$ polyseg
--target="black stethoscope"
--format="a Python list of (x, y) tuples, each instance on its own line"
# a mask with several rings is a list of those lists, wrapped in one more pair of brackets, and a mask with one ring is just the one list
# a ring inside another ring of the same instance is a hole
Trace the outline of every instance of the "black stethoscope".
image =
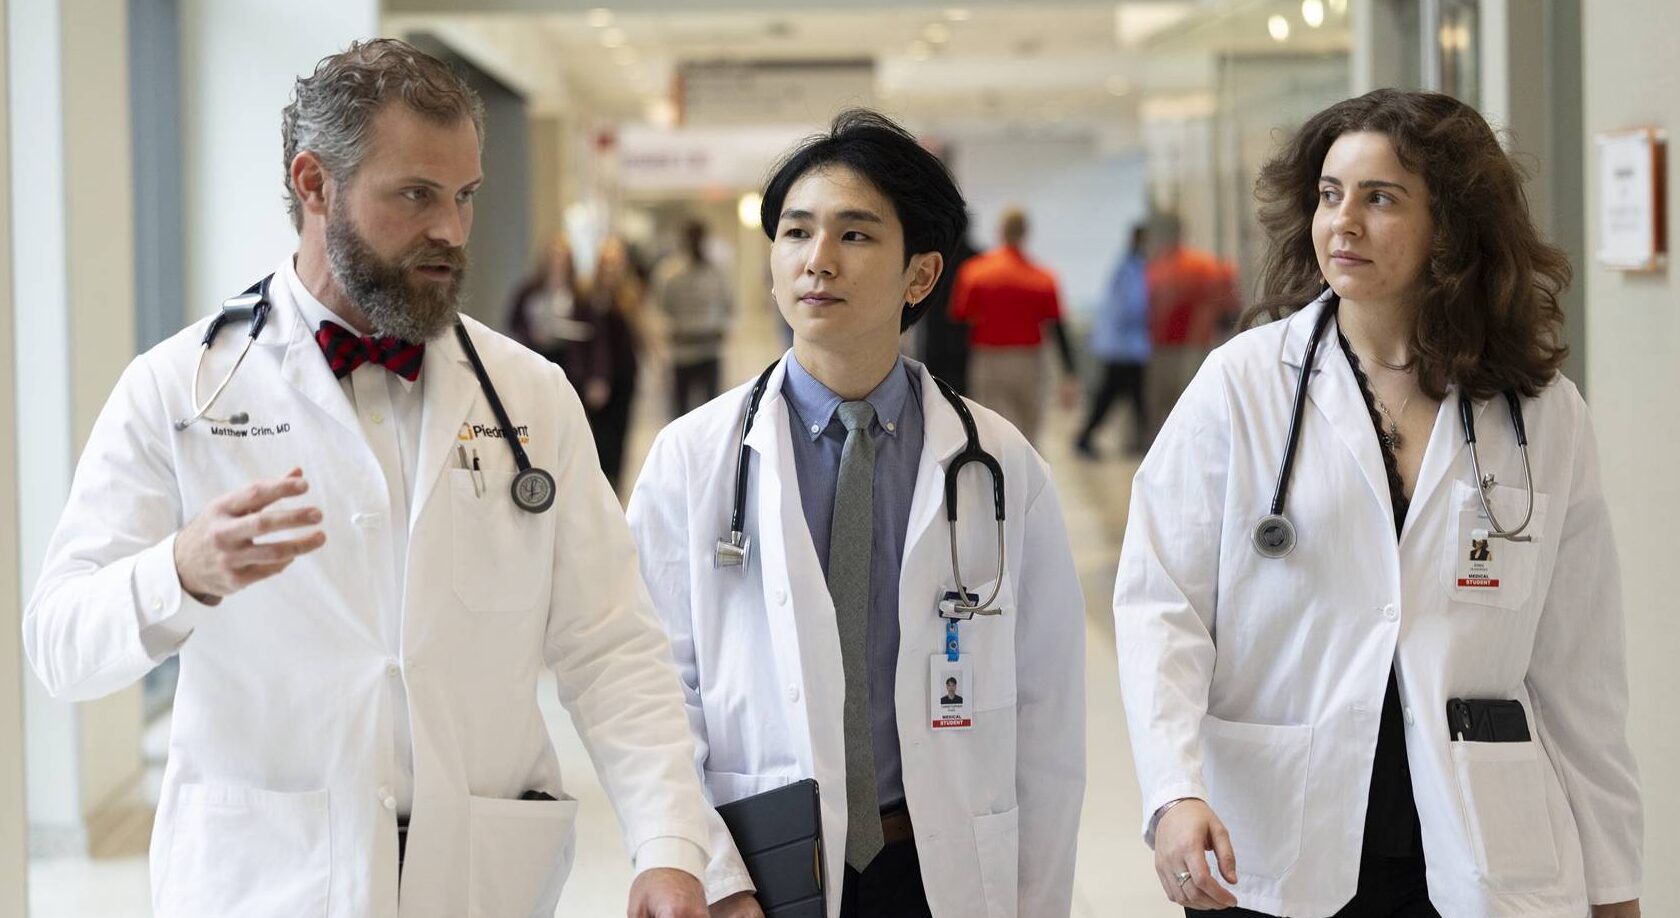
[[(1339, 298), (1332, 293), (1314, 324), (1300, 368), (1284, 455), (1269, 512), (1258, 521), (1251, 535), (1256, 552), (1267, 558), (1282, 558), (1291, 553), (1297, 544), (1296, 529), (1283, 512), (1299, 440), (1309, 381), (1316, 351), (1325, 330), (1338, 308)], [(1523, 460), (1527, 498), (1527, 511), (1521, 524), (1510, 530), (1503, 529), (1486, 496), (1494, 483), (1493, 476), (1482, 475), (1478, 454), (1472, 403), (1467, 394), (1459, 393), (1458, 406), (1465, 441), (1469, 448), (1478, 497), (1490, 528), (1473, 532), (1474, 538), (1498, 538), (1516, 542), (1532, 542), (1533, 536), (1523, 535), (1532, 519), (1535, 498), (1526, 432), (1518, 393), (1510, 389), (1504, 393)]]
[[(211, 417), (207, 414), (226, 389), (265, 325), (272, 309), (268, 293), (273, 278), (272, 273), (240, 294), (225, 301), (219, 314), (212, 319), (204, 335), (193, 379), (191, 395), (193, 414), (173, 422), (176, 431), (183, 431), (200, 419), (215, 423), (241, 425), (248, 423), (250, 415), (241, 411), (224, 419)], [(518, 469), (509, 488), (515, 505), (528, 512), (541, 513), (552, 507), (556, 491), (555, 480), (546, 470), (533, 466), (517, 436), (516, 431), (462, 323), (458, 318), (453, 328), (501, 428), (503, 437), (511, 449)], [(221, 382), (201, 406), (197, 401), (200, 379), (206, 358), (219, 331), (229, 322), (249, 321), (248, 337), (238, 357)]]
[[(936, 376), (934, 381), (941, 394), (957, 414), (964, 429), (966, 441), (964, 449), (951, 460), (945, 474), (944, 501), (950, 536), (951, 560), (956, 589), (954, 596), (941, 603), (941, 615), (949, 619), (966, 619), (976, 614), (989, 615), (1002, 613), (992, 605), (1001, 589), (1005, 564), (1005, 487), (1003, 470), (997, 459), (981, 447), (974, 418), (959, 394)], [(984, 601), (972, 601), (963, 583), (957, 546), (958, 480), (961, 469), (969, 463), (979, 463), (989, 471), (992, 480), (997, 538), (998, 576), (991, 593)], [(743, 532), (749, 451), (746, 441), (770, 377), (781, 361), (775, 361), (761, 373), (750, 392), (740, 428), (730, 527), (728, 534), (716, 542), (713, 563), (714, 569), (741, 567), (747, 563), (750, 552), (750, 538)]]

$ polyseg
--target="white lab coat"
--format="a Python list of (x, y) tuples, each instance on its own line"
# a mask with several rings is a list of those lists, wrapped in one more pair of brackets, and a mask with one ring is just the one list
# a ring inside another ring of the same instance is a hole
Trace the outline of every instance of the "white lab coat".
[[(1204, 797), (1227, 825), (1235, 848), (1239, 904), (1269, 914), (1317, 918), (1335, 913), (1355, 893), (1375, 738), (1391, 665), (1397, 667), (1411, 779), (1420, 819), (1430, 898), (1444, 918), (1582, 918), (1589, 904), (1632, 899), (1640, 893), (1642, 820), (1635, 768), (1625, 734), (1626, 676), (1617, 561), (1586, 407), (1573, 384), (1562, 378), (1523, 404), (1537, 490), (1531, 544), (1493, 543), (1505, 566), (1498, 591), (1460, 590), (1455, 576), (1461, 511), (1478, 507), (1454, 391), (1436, 416), (1401, 540), (1396, 543), (1387, 479), (1372, 422), (1332, 324), (1318, 348), (1286, 511), (1300, 534), (1295, 552), (1280, 561), (1263, 558), (1250, 545), (1254, 525), (1268, 509), (1285, 443), (1297, 374), (1322, 299), (1284, 320), (1247, 332), (1213, 353), (1175, 409), (1137, 475), (1114, 599), (1121, 679), (1147, 819), (1174, 797)], [(1507, 526), (1522, 520), (1522, 460), (1505, 400), (1474, 404), (1482, 471), (1496, 475), (1493, 508)], [(1537, 743), (1451, 742), (1445, 704), (1455, 697), (1521, 700)]]
[[(905, 789), (929, 905), (935, 918), (1052, 918), (1069, 912), (1077, 830), (1084, 785), (1084, 604), (1053, 484), (1042, 461), (1018, 432), (994, 412), (971, 402), (980, 440), (1005, 468), (1007, 565), (998, 599), (1004, 615), (976, 617), (960, 626), (961, 651), (974, 657), (974, 729), (964, 733), (930, 729), (930, 657), (943, 649), (945, 627), (935, 603), (953, 584), (943, 494), (945, 465), (966, 443), (959, 418), (921, 370), (924, 439), (902, 560), (896, 700)], [(667, 426), (654, 444), (630, 503), (630, 519), (653, 600), (668, 629), (687, 697), (699, 768), (714, 804), (721, 804), (813, 776), (820, 787), (830, 917), (838, 916), (847, 826), (843, 738), (844, 675), (832, 600), (802, 512), (782, 385), (787, 358), (771, 375), (747, 443), (751, 450), (745, 524), (753, 546), (745, 568), (712, 569), (713, 545), (729, 528), (740, 424), (750, 385), (740, 386)], [(997, 577), (997, 536), (989, 478), (977, 465), (960, 473), (959, 538), (964, 578), (984, 597)], [(752, 887), (723, 823), (714, 818), (707, 886), (711, 900)]]
[[(466, 325), (534, 464), (554, 473), (559, 493), (551, 511), (536, 516), (516, 508), (508, 491), (515, 460), (499, 436), (462, 442), (481, 457), (489, 492), (479, 498), (455, 451), (469, 424), (497, 424), (454, 334), (432, 341), (424, 356), (422, 426), (412, 519), (394, 519), (381, 467), (280, 275), (268, 324), (212, 414), (247, 411), (251, 422), (237, 429), (203, 420), (178, 433), (171, 422), (188, 415), (203, 321), (157, 346), (129, 365), (91, 433), (24, 624), (25, 649), (35, 671), (54, 697), (90, 699), (130, 685), (177, 649), (181, 663), (168, 756), (151, 850), (152, 901), (159, 917), (522, 916), (552, 913), (573, 856), (576, 801), (568, 798), (537, 704), (538, 676), (550, 668), (618, 809), (632, 853), (652, 838), (706, 845), (705, 810), (668, 649), (641, 586), (622, 513), (597, 464), (580, 403), (557, 367), (468, 318)], [(208, 609), (181, 593), (172, 558), (175, 532), (214, 498), (297, 466), (311, 482), (305, 500), (323, 509), (326, 546)], [(393, 686), (405, 683), (412, 735), (413, 807), (398, 911)], [(205, 368), (200, 397), (222, 378), (247, 337), (242, 322), (221, 332)], [(396, 582), (392, 525), (409, 528), (406, 583)], [(177, 611), (173, 625), (195, 625), (179, 648), (148, 626)], [(528, 789), (552, 793), (556, 802), (517, 800)]]

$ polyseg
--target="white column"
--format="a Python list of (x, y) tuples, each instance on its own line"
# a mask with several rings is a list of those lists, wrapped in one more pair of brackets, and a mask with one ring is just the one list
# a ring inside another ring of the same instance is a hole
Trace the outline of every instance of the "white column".
[(1664, 128), (1669, 136), (1666, 213), (1670, 263), (1665, 272), (1635, 275), (1605, 269), (1590, 259), (1578, 266), (1577, 280), (1586, 290), (1589, 393), (1599, 441), (1605, 487), (1621, 558), (1631, 675), (1631, 735), (1643, 780), (1645, 811), (1645, 916), (1680, 915), (1680, 877), (1672, 867), (1680, 857), (1680, 784), (1680, 728), (1671, 705), (1680, 694), (1680, 617), (1676, 616), (1672, 525), (1680, 513), (1680, 482), (1673, 459), (1680, 446), (1680, 364), (1680, 269), (1675, 228), (1680, 228), (1680, 66), (1675, 65), (1674, 48), (1680, 47), (1680, 19), (1671, 0), (1623, 0), (1613, 5), (1583, 4), (1584, 70), (1587, 252), (1598, 246), (1597, 206), (1601, 189), (1594, 173), (1601, 158), (1593, 146), (1592, 133), (1641, 126)]
[[(27, 906), (27, 832), (22, 688), (24, 683), (20, 636), (21, 598), (16, 590), (0, 591), (0, 914), (23, 915)], [(14, 369), (15, 347), (11, 267), (11, 205), (9, 159), (8, 56), (4, 34), (0, 35), (0, 430), (16, 430)], [(18, 583), (17, 455), (12, 449), (0, 449), (0, 583)], [(0, 0), (0, 33), (5, 33), (7, 3)]]
[(288, 103), (296, 78), (311, 73), (319, 60), (346, 47), (352, 40), (374, 37), (379, 31), (379, 3), (375, 0), (181, 0), (182, 104), (184, 161), (187, 315), (194, 318), (214, 311), (223, 299), (244, 289), (296, 248), (296, 237), (286, 213), (280, 128), (282, 108)]
[[(17, 463), (20, 602), (31, 591), (67, 492), (75, 458), (110, 390), (134, 350), (131, 156), (123, 139), (129, 136), (125, 0), (78, 0), (73, 4), (42, 2), (13, 6), (9, 32), (12, 131), (14, 222), (26, 230), (13, 235), (15, 324), (18, 340), (30, 342), (17, 353), (17, 419)], [(34, 679), (24, 679), (27, 708), (28, 805), (34, 846), (47, 850), (84, 851), (89, 823), (133, 786), (142, 772), (140, 691), (138, 686), (77, 707), (50, 700)]]

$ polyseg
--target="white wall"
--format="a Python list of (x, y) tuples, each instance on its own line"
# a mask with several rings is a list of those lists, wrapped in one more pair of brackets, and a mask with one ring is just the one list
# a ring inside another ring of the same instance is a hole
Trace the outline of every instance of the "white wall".
[[(21, 599), (16, 589), (0, 589), (0, 915), (22, 915), (27, 904), (27, 822), (25, 816), (25, 784), (23, 684), (20, 627)], [(15, 385), (10, 371), (15, 357), (10, 251), (11, 205), (9, 162), (9, 127), (6, 91), (8, 56), (4, 38), (7, 3), (0, 0), (0, 430), (15, 430)], [(17, 504), (17, 473), (15, 452), (0, 448), (0, 585), (18, 582)]]
[(970, 205), (970, 242), (983, 251), (999, 245), (998, 226), (1002, 211), (1013, 204), (1026, 209), (1030, 229), (1024, 247), (1029, 255), (1056, 275), (1065, 309), (1076, 314), (1093, 309), (1130, 237), (1131, 226), (1144, 218), (1148, 209), (1146, 160), (1141, 150), (1107, 150), (1093, 133), (1058, 136), (1009, 135), (949, 136), (954, 173)]
[(204, 316), (278, 264), (296, 245), (296, 236), (286, 215), (279, 119), (297, 77), (311, 73), (320, 58), (343, 49), (353, 40), (378, 34), (378, 0), (181, 0), (182, 106), (185, 158), (186, 289), (188, 317)]
[(1680, 606), (1675, 585), (1674, 522), (1680, 515), (1680, 479), (1674, 459), (1680, 448), (1680, 316), (1680, 268), (1675, 237), (1680, 224), (1680, 69), (1673, 52), (1680, 44), (1680, 23), (1672, 0), (1620, 0), (1611, 16), (1607, 7), (1587, 8), (1583, 26), (1589, 253), (1597, 246), (1595, 154), (1591, 133), (1634, 126), (1666, 128), (1671, 139), (1667, 170), (1670, 267), (1657, 275), (1632, 275), (1604, 270), (1590, 260), (1578, 266), (1586, 291), (1589, 394), (1603, 460), (1603, 475), (1621, 555), (1630, 653), (1632, 704), (1631, 734), (1643, 777), (1646, 807), (1645, 916), (1680, 915), (1680, 818), (1680, 718), (1673, 707), (1680, 696)]

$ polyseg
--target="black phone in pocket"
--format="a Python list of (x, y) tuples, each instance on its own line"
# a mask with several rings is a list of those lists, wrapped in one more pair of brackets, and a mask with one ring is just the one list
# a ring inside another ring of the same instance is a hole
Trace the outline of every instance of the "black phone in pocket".
[(1450, 736), (1453, 741), (1484, 742), (1530, 742), (1531, 737), (1522, 702), (1516, 700), (1464, 699), (1451, 699), (1446, 703)]

